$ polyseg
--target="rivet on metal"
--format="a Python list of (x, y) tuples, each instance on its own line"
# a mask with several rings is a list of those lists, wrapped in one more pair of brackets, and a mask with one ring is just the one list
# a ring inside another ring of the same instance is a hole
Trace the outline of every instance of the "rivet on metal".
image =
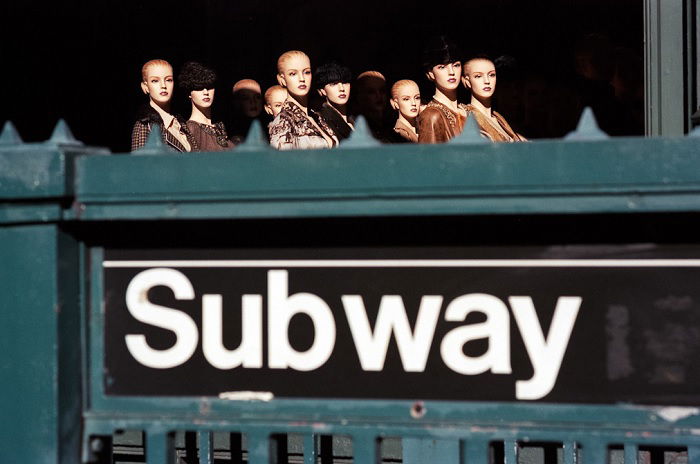
[(491, 144), (492, 143), (481, 135), (481, 131), (475, 117), (468, 115), (462, 132), (447, 142), (448, 144), (459, 145)]
[(6, 121), (2, 130), (0, 134), (0, 145), (19, 145), (23, 143), (23, 142), (15, 127), (11, 121)]
[(379, 147), (383, 144), (373, 137), (373, 136), (366, 120), (363, 116), (357, 116), (359, 117), (355, 120), (354, 129), (349, 138), (340, 143), (342, 148), (368, 148)]
[(261, 123), (257, 119), (252, 122), (244, 142), (236, 147), (234, 151), (257, 151), (269, 149), (269, 144), (267, 138), (262, 129)]
[(160, 126), (157, 124), (153, 124), (145, 145), (137, 150), (133, 152), (133, 154), (140, 155), (158, 155), (175, 153), (175, 151), (163, 143)]
[(47, 143), (50, 143), (60, 145), (83, 145), (83, 143), (77, 140), (74, 136), (72, 132), (67, 124), (64, 119), (59, 119), (50, 138)]
[(610, 137), (599, 128), (593, 112), (590, 107), (586, 107), (583, 111), (576, 129), (565, 136), (564, 140), (580, 141), (601, 140), (607, 139)]

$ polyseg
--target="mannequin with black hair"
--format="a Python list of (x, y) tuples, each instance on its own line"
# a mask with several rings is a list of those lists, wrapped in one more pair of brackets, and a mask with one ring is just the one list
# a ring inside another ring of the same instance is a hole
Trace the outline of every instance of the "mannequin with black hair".
[(333, 62), (319, 66), (316, 71), (314, 79), (315, 85), (320, 96), (326, 98), (318, 112), (331, 128), (339, 140), (347, 139), (354, 129), (354, 120), (348, 113), (347, 103), (350, 97), (352, 75), (350, 69)]
[(233, 144), (228, 138), (223, 122), (212, 123), (211, 107), (214, 101), (215, 93), (216, 73), (211, 69), (197, 62), (188, 62), (183, 67), (178, 77), (179, 85), (188, 95), (192, 108), (190, 117), (186, 124), (190, 133), (192, 151), (210, 152), (228, 150), (233, 149)]
[(461, 53), (456, 45), (442, 35), (428, 42), (423, 52), (423, 67), (427, 78), (435, 84), (435, 93), (432, 99), (418, 117), (418, 143), (442, 143), (448, 141), (462, 131), (467, 115), (466, 105), (457, 101), (457, 95), (461, 74)]

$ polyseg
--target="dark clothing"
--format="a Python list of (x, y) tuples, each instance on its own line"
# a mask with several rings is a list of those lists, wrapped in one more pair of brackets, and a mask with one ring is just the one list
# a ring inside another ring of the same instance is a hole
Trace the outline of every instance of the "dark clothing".
[(191, 151), (208, 152), (214, 152), (218, 151), (233, 150), (234, 144), (228, 139), (225, 127), (222, 122), (218, 122), (213, 125), (202, 124), (192, 120), (188, 120), (186, 124), (191, 136), (190, 140), (192, 148)]
[[(340, 113), (328, 103), (324, 102), (318, 112), (339, 139), (341, 141), (349, 137), (353, 129), (344, 119)], [(348, 120), (351, 124), (355, 124), (351, 116), (348, 116)]]
[[(159, 113), (149, 105), (145, 105), (138, 111), (137, 119), (132, 130), (131, 147), (132, 152), (137, 150), (145, 145), (154, 124), (160, 127), (162, 141), (166, 145), (179, 152), (186, 152), (187, 150), (173, 135), (168, 132)], [(180, 117), (176, 115), (175, 116), (180, 124), (180, 133), (186, 135), (189, 142), (192, 144), (191, 135), (184, 120)]]

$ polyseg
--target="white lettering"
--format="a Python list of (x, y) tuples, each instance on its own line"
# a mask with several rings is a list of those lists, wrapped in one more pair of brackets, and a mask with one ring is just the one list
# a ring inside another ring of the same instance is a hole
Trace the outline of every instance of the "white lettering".
[(549, 393), (554, 387), (578, 312), (582, 301), (582, 297), (560, 297), (557, 302), (546, 341), (531, 297), (516, 296), (508, 299), (535, 373), (531, 379), (523, 381), (516, 381), (516, 398), (530, 400), (540, 399)]
[(383, 296), (380, 303), (374, 331), (371, 329), (362, 297), (358, 295), (342, 295), (342, 302), (362, 368), (366, 371), (378, 371), (383, 369), (390, 338), (393, 331), (404, 370), (408, 372), (424, 372), (439, 315), (443, 298), (442, 296), (423, 296), (420, 304), (414, 333), (411, 331), (402, 298), (397, 295)]
[[(324, 364), (330, 356), (335, 345), (336, 328), (334, 319), (330, 309), (323, 299), (314, 294), (306, 293), (297, 293), (288, 297), (288, 272), (282, 270), (268, 271), (268, 364), (270, 368), (283, 369), (290, 367), (300, 371), (308, 371), (316, 369)], [(314, 328), (314, 341), (311, 347), (305, 352), (297, 352), (289, 343), (288, 332), (290, 320), (296, 314), (306, 314), (311, 318)]]
[(196, 349), (198, 342), (198, 330), (194, 321), (184, 312), (154, 304), (148, 301), (148, 291), (152, 288), (158, 286), (165, 286), (171, 289), (177, 300), (194, 300), (194, 290), (191, 283), (184, 274), (172, 269), (160, 268), (155, 268), (141, 272), (132, 279), (126, 291), (126, 302), (128, 310), (134, 318), (144, 323), (172, 331), (176, 336), (176, 343), (171, 347), (164, 350), (157, 350), (150, 347), (147, 343), (144, 334), (127, 334), (125, 339), (128, 350), (139, 363), (151, 368), (164, 369), (175, 367), (185, 363), (192, 355)]
[(263, 334), (262, 321), (262, 295), (243, 295), (242, 300), (241, 331), (242, 335), (241, 342), (238, 348), (234, 350), (225, 349), (222, 339), (222, 296), (217, 294), (202, 296), (202, 347), (204, 355), (211, 365), (219, 369), (232, 369), (241, 365), (245, 368), (261, 368), (263, 364), (262, 347)]
[[(489, 294), (467, 294), (454, 299), (447, 307), (445, 314), (445, 321), (464, 321), (469, 313), (476, 311), (484, 313), (487, 317), (486, 321), (456, 328), (447, 333), (443, 339), (440, 348), (442, 359), (449, 368), (461, 374), (468, 375), (476, 375), (490, 370), (495, 374), (511, 374), (509, 316), (508, 307), (499, 299)], [(488, 337), (488, 349), (483, 355), (476, 357), (471, 357), (464, 354), (463, 345), (469, 341)]]

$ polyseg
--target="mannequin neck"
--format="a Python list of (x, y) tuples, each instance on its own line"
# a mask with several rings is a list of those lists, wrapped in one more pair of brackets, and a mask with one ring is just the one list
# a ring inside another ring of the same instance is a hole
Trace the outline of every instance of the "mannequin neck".
[(155, 108), (157, 107), (158, 108), (166, 113), (170, 114), (170, 102), (160, 103), (152, 99), (150, 99), (150, 105)]
[(330, 100), (326, 99), (327, 104), (332, 108), (336, 110), (342, 117), (345, 121), (347, 124), (348, 119), (347, 104), (339, 105), (332, 103)]
[(470, 103), (480, 111), (492, 118), (491, 98), (484, 98), (480, 99), (474, 95), (472, 95)]
[(445, 105), (449, 108), (453, 110), (454, 112), (458, 112), (457, 89), (443, 89), (436, 86), (435, 94), (433, 98), (437, 101)]
[(399, 112), (398, 120), (407, 126), (412, 128), (415, 132), (416, 130), (416, 124), (417, 118), (415, 117), (411, 118), (407, 118), (402, 114)]
[(288, 99), (288, 100), (292, 102), (298, 106), (307, 114), (308, 114), (308, 95), (300, 96), (296, 96), (290, 93), (289, 92)]
[(211, 107), (205, 108), (199, 107), (192, 102), (192, 111), (189, 119), (196, 122), (207, 125), (212, 125), (211, 118)]

